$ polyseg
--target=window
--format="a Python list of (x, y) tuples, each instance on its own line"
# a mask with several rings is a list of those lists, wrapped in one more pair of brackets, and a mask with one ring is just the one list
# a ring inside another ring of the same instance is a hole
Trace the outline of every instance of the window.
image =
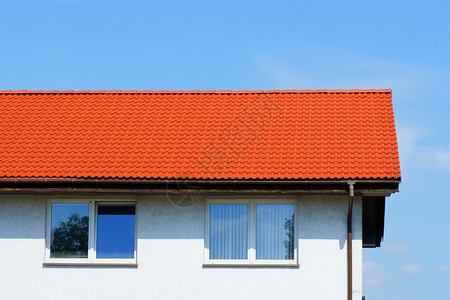
[(296, 264), (297, 259), (296, 250), (295, 227), (295, 204), (292, 202), (270, 203), (262, 201), (232, 202), (218, 202), (212, 201), (208, 203), (205, 245), (205, 264), (284, 264), (289, 265)]
[(115, 203), (95, 201), (90, 202), (76, 202), (72, 203), (62, 202), (58, 203), (54, 202), (49, 204), (47, 238), (46, 263), (91, 263), (136, 263), (135, 212), (135, 203)]
[(51, 204), (51, 235), (50, 258), (88, 258), (89, 218), (89, 204)]

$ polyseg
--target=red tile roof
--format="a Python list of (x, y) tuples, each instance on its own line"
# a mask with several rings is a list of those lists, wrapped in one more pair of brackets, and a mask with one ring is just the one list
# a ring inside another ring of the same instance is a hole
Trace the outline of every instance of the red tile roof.
[(0, 178), (140, 179), (289, 179), (303, 180), (326, 179), (401, 179), (392, 104), (391, 90), (272, 90), (268, 91), (13, 91), (0, 91)]

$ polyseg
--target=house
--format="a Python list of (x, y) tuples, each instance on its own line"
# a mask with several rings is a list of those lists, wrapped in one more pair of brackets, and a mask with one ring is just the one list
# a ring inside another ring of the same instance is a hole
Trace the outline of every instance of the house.
[(364, 247), (379, 247), (384, 233), (385, 198), (397, 191), (401, 177), (393, 112), (391, 90), (275, 90), (271, 91), (0, 91), (0, 299), (284, 299), (358, 299), (362, 297), (362, 251)]

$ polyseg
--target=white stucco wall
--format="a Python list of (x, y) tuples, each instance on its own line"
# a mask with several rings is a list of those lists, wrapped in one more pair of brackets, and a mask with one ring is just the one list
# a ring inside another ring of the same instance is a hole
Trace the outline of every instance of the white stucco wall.
[[(0, 299), (185, 299), (346, 299), (346, 268), (347, 264), (346, 241), (346, 220), (348, 197), (332, 196), (298, 196), (297, 219), (299, 268), (245, 268), (241, 267), (223, 268), (203, 268), (204, 257), (205, 199), (188, 208), (175, 207), (165, 196), (136, 196), (131, 198), (137, 200), (137, 268), (99, 267), (43, 267), (45, 248), (45, 227), (47, 196), (13, 195), (0, 195)], [(353, 218), (353, 275), (354, 299), (361, 299), (362, 279), (362, 200), (356, 197)]]

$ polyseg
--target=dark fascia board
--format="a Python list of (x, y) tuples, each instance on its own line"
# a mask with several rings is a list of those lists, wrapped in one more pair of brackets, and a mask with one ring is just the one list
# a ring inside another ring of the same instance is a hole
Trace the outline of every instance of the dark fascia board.
[(372, 195), (387, 196), (398, 191), (400, 179), (369, 179), (315, 180), (212, 180), (172, 179), (150, 180), (116, 179), (0, 179), (0, 193), (24, 193), (28, 194), (35, 193), (69, 193), (134, 194), (145, 194), (190, 193), (195, 192), (201, 194), (228, 194), (232, 193), (257, 194), (277, 193), (290, 194), (304, 193), (309, 194), (325, 193), (334, 194), (348, 194), (348, 183), (351, 181), (355, 182), (355, 193), (362, 195)]
[(363, 248), (371, 248), (380, 247), (380, 245), (384, 235), (385, 205), (385, 197), (369, 196), (362, 197), (363, 201), (363, 214), (362, 218), (363, 224)]

